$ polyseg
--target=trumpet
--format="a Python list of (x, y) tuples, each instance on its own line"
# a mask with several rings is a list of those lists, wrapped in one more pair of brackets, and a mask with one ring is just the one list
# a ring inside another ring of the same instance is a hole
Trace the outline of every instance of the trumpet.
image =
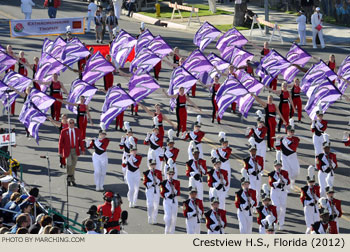
[(154, 194), (158, 193), (156, 191), (156, 185), (157, 187), (156, 181), (156, 177), (153, 169), (152, 173), (153, 171), (152, 178), (153, 176), (153, 180)]
[(173, 184), (173, 180), (171, 180), (173, 179), (169, 180), (169, 183), (171, 188), (171, 192), (173, 203), (175, 203), (175, 189)]
[(193, 203), (195, 207), (197, 219), (197, 223), (200, 223), (199, 214), (198, 206), (197, 205), (194, 199)]
[(226, 191), (225, 187), (224, 178), (221, 172), (220, 174), (219, 172), (220, 176), (220, 182), (223, 186), (223, 191), (225, 192)]
[(256, 172), (256, 179), (259, 180), (259, 172), (261, 171), (259, 171), (257, 162), (254, 160), (253, 159), (255, 174)]
[(284, 191), (285, 181), (284, 183), (283, 175), (282, 177), (280, 170), (278, 173), (278, 176), (281, 182), (281, 187), (282, 185), (281, 191)]
[(311, 188), (310, 189), (310, 190), (312, 197), (314, 201), (314, 213), (317, 213), (316, 201), (317, 203), (316, 197), (314, 191), (314, 187), (313, 187)]
[(337, 216), (335, 207), (332, 201), (333, 199), (334, 198), (330, 198), (329, 200), (330, 208), (331, 206), (332, 215), (330, 216), (332, 221), (334, 221)]
[(218, 215), (215, 211), (215, 216), (218, 221), (219, 225), (218, 223), (220, 230), (220, 234), (222, 234), (222, 228), (223, 228), (221, 219), (220, 215)]
[(248, 198), (249, 213), (249, 216), (253, 215), (251, 213), (251, 208), (252, 206), (251, 201), (250, 197), (251, 198), (249, 193), (249, 189), (248, 191), (246, 191), (248, 195), (247, 199)]

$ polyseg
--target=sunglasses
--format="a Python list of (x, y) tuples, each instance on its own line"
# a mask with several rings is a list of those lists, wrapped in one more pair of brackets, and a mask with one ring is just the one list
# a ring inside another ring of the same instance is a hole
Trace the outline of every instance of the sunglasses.
[(69, 122), (69, 124), (74, 124), (74, 122)]

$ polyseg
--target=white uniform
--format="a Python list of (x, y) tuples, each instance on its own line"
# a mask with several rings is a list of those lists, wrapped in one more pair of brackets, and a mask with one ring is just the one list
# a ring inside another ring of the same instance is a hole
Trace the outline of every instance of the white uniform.
[[(334, 183), (334, 171), (337, 167), (336, 158), (334, 153), (331, 153), (328, 155), (329, 159), (325, 153), (321, 153), (321, 154), (317, 156), (317, 169), (319, 170), (318, 175), (318, 180), (320, 187), (320, 194), (321, 198), (326, 196), (325, 188), (328, 186), (333, 187)], [(333, 158), (334, 156), (335, 160), (334, 162)]]
[(165, 228), (165, 234), (174, 234), (175, 232), (176, 223), (178, 208), (178, 201), (177, 197), (180, 193), (180, 182), (174, 179), (171, 183), (169, 180), (164, 180), (161, 184), (161, 192), (163, 199), (164, 216)]
[(226, 196), (228, 195), (228, 192), (230, 188), (231, 174), (230, 159), (229, 161), (230, 157), (232, 150), (232, 149), (228, 147), (225, 148), (219, 147), (216, 151), (219, 157), (221, 162), (221, 167), (219, 167), (227, 172), (228, 180), (228, 184), (229, 185), (225, 186)]
[(258, 156), (254, 156), (256, 157), (254, 158), (250, 156), (244, 159), (245, 164), (245, 168), (247, 171), (249, 179), (250, 184), (249, 187), (250, 188), (256, 191), (257, 202), (258, 201), (260, 201), (260, 191), (261, 187), (262, 173), (264, 168), (263, 165), (264, 161), (262, 157)]
[(205, 214), (208, 231), (207, 233), (210, 234), (224, 234), (224, 229), (226, 225), (226, 213), (224, 210), (220, 209), (219, 208), (216, 212), (212, 209), (205, 213)]
[[(199, 151), (199, 158), (204, 159), (203, 152), (201, 141), (205, 134), (201, 131), (199, 130), (198, 132), (192, 131), (188, 133), (187, 134), (186, 138), (188, 138), (191, 140), (195, 142), (195, 144)], [(190, 143), (188, 147), (188, 152), (189, 160), (193, 159), (192, 148)]]
[(319, 31), (315, 28), (319, 25), (323, 26), (322, 19), (322, 14), (320, 13), (315, 12), (311, 17), (312, 30), (313, 34), (313, 48), (317, 48), (316, 43), (316, 35), (318, 35), (321, 44), (321, 48), (324, 48), (325, 46), (324, 40), (323, 37), (323, 28)]
[(174, 173), (173, 179), (177, 179), (178, 172), (177, 171), (176, 162), (175, 164), (179, 151), (179, 149), (175, 148), (175, 147), (171, 149), (170, 150), (169, 146), (163, 148), (163, 154), (164, 160), (163, 175), (165, 176), (167, 172), (168, 166), (169, 168), (168, 161), (169, 159), (173, 159), (174, 163), (173, 166), (175, 174)]
[(148, 134), (144, 142), (145, 144), (149, 144), (149, 146), (147, 158), (149, 160), (153, 159), (152, 154), (152, 152), (155, 156), (156, 160), (156, 169), (160, 171), (162, 170), (162, 162), (159, 157), (163, 157), (163, 150), (161, 146), (159, 145), (161, 141), (160, 136), (160, 134), (157, 134), (153, 133), (150, 135)]
[(207, 171), (206, 164), (205, 160), (202, 159), (196, 160), (193, 159), (186, 162), (186, 174), (189, 178), (189, 187), (194, 186), (197, 190), (197, 195), (198, 199), (203, 200), (203, 188), (202, 177), (207, 174), (206, 173)]
[(323, 143), (324, 139), (323, 138), (323, 134), (327, 127), (327, 121), (323, 120), (322, 121), (316, 120), (316, 122), (313, 121), (311, 127), (312, 131), (314, 132), (313, 137), (313, 141), (315, 152), (315, 156), (317, 156), (323, 152)]
[(252, 210), (253, 212), (253, 207), (256, 206), (256, 191), (252, 189), (248, 189), (248, 191), (244, 191), (242, 188), (240, 191), (236, 192), (236, 198), (235, 202), (237, 209), (237, 215), (239, 222), (240, 235), (241, 234), (251, 234), (252, 232), (253, 218)]
[(303, 14), (301, 14), (296, 20), (296, 21), (298, 24), (298, 32), (300, 41), (299, 45), (306, 45), (306, 16)]
[(148, 218), (148, 223), (152, 223), (153, 224), (157, 223), (157, 218), (159, 205), (160, 195), (160, 190), (159, 186), (161, 182), (162, 179), (161, 172), (160, 172), (156, 170), (154, 171), (149, 170), (145, 172), (144, 173), (144, 184), (146, 187), (147, 210)]
[(295, 181), (299, 175), (300, 173), (300, 167), (296, 151), (294, 151), (294, 149), (296, 150), (300, 141), (299, 138), (294, 136), (290, 137), (285, 136), (283, 137), (282, 137), (280, 142), (276, 142), (276, 147), (281, 150), (282, 154), (282, 161), (283, 165), (282, 169), (287, 171), (290, 178), (292, 182), (292, 186), (293, 186)]
[[(214, 169), (212, 169), (212, 170), (208, 172), (208, 177), (209, 195), (209, 199), (213, 199), (211, 198), (216, 197), (219, 199), (219, 208), (223, 210), (225, 210), (226, 193), (225, 188), (228, 182), (227, 181), (227, 174), (225, 170), (220, 169), (219, 176), (217, 173), (219, 172)], [(220, 177), (222, 177), (222, 183)]]
[(97, 5), (93, 2), (91, 2), (88, 6), (87, 20), (88, 20), (87, 28), (87, 32), (91, 31), (90, 30), (91, 22), (94, 22), (94, 17), (97, 10)]
[[(128, 137), (123, 136), (119, 145), (122, 150), (123, 148), (122, 163), (123, 164), (127, 164), (127, 161), (130, 156), (130, 152), (131, 144)], [(126, 166), (122, 166), (122, 170), (124, 178), (125, 180), (126, 172)], [(133, 137), (135, 143), (137, 143), (137, 138)]]
[(108, 163), (108, 158), (107, 154), (106, 149), (109, 143), (109, 141), (106, 137), (102, 140), (96, 139), (92, 140), (91, 144), (90, 145), (91, 149), (93, 147), (95, 150), (92, 156), (93, 165), (94, 169), (94, 179), (96, 186), (96, 190), (103, 190), (104, 182), (104, 181), (106, 174)]
[(310, 186), (304, 186), (301, 190), (301, 198), (303, 201), (305, 220), (306, 226), (307, 226), (306, 233), (307, 234), (311, 233), (312, 225), (320, 220), (319, 213), (319, 209), (317, 205), (317, 203), (319, 199), (318, 194), (319, 196), (319, 188), (318, 186), (314, 186), (311, 192), (311, 190)]
[(133, 206), (136, 205), (137, 200), (138, 196), (140, 180), (141, 178), (139, 167), (142, 157), (138, 155), (134, 156), (135, 155), (130, 155), (127, 161), (126, 182), (127, 180), (128, 188), (129, 189), (127, 195), (129, 203)]
[(184, 209), (184, 213), (186, 220), (186, 228), (187, 234), (200, 234), (201, 218), (201, 217), (203, 213), (203, 205), (201, 200), (199, 199), (189, 199), (185, 201), (184, 201), (183, 205)]

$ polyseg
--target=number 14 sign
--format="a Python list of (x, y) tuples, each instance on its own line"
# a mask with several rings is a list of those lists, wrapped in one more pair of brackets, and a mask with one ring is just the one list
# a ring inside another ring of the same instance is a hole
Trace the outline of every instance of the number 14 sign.
[(12, 134), (0, 134), (0, 147), (9, 145), (9, 141), (11, 145), (15, 145), (16, 143), (16, 138), (15, 133), (10, 133)]

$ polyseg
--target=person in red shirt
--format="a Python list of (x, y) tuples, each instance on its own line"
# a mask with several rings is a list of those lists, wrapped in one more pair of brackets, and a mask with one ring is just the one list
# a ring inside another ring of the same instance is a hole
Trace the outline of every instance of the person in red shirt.
[(60, 6), (61, 4), (61, 0), (45, 0), (44, 5), (44, 7), (48, 7), (48, 14), (49, 18), (56, 18), (57, 10)]
[[(104, 90), (106, 91), (113, 86), (114, 77), (113, 72), (110, 72), (103, 77), (104, 83)], [(109, 62), (111, 61), (111, 57), (108, 53), (105, 58)]]
[(217, 74), (214, 78), (214, 82), (211, 87), (212, 95), (212, 99), (211, 97), (213, 109), (212, 116), (212, 122), (213, 124), (216, 117), (218, 124), (221, 124), (220, 119), (219, 115), (218, 117), (217, 114), (218, 108), (216, 100), (216, 94), (221, 85), (219, 82), (219, 77)]
[(28, 65), (28, 63), (25, 57), (24, 56), (24, 52), (22, 51), (19, 52), (18, 67), (18, 73), (24, 76), (27, 76), (28, 75), (28, 71), (27, 70), (26, 65)]
[(269, 47), (269, 43), (266, 41), (265, 40), (263, 48), (260, 53), (262, 56), (266, 56), (270, 51)]
[(345, 146), (350, 146), (350, 133), (346, 131), (345, 131), (343, 135), (343, 142)]
[(105, 200), (105, 204), (97, 206), (97, 211), (100, 215), (101, 216), (103, 221), (104, 221), (104, 228), (106, 229), (106, 233), (107, 233), (114, 229), (120, 231), (120, 227), (119, 218), (120, 220), (122, 210), (121, 209), (121, 204), (123, 203), (119, 194), (115, 195), (112, 191), (106, 191), (103, 198)]
[(335, 56), (336, 55), (332, 54), (330, 55), (329, 56), (329, 60), (327, 66), (328, 64), (329, 68), (335, 72), (336, 72), (336, 65)]
[[(31, 65), (31, 68), (33, 72), (33, 81), (35, 79), (35, 75), (38, 69), (39, 59), (39, 57), (34, 57), (34, 64)], [(39, 83), (38, 83), (34, 81), (33, 82), (33, 84), (36, 89), (40, 91), (41, 91), (41, 89)]]
[[(295, 80), (294, 78), (294, 84), (291, 90), (291, 94), (293, 103), (296, 108), (297, 108), (298, 114), (298, 120), (299, 124), (301, 122), (302, 114), (302, 103), (300, 95), (301, 88), (300, 87), (300, 81), (297, 77)], [(291, 104), (290, 108), (291, 112), (291, 118), (292, 118), (294, 114), (294, 110)]]

